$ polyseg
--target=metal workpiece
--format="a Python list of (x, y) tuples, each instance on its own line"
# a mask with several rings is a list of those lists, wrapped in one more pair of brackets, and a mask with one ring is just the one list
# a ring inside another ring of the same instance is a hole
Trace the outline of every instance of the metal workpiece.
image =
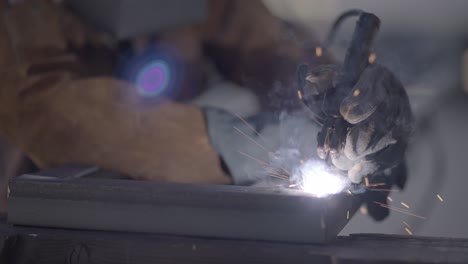
[[(110, 231), (138, 232), (206, 237), (310, 243), (325, 243), (334, 239), (361, 204), (359, 197), (343, 193), (323, 198), (319, 198), (308, 195), (301, 191), (289, 189), (236, 186), (177, 184), (148, 182), (120, 179), (99, 179), (99, 172), (93, 171), (94, 177), (72, 177), (68, 176), (57, 178), (45, 175), (22, 175), (10, 184), (8, 223), (16, 225)], [(66, 174), (66, 169), (61, 168), (61, 175)], [(50, 170), (49, 175), (55, 173)]]

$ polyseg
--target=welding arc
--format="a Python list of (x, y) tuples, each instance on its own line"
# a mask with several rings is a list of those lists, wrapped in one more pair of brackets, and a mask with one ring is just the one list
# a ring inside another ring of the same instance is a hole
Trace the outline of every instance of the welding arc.
[(402, 209), (390, 206), (387, 205), (379, 202), (374, 201), (374, 203), (382, 207), (389, 209), (394, 210), (398, 212), (410, 215), (424, 220), (426, 219), (426, 217), (420, 216), (412, 213), (407, 210)]

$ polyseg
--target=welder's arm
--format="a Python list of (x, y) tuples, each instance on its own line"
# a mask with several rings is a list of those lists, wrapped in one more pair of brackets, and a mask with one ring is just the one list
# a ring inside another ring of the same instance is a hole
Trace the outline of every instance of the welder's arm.
[[(110, 52), (99, 44), (99, 38), (57, 6), (48, 1), (27, 1), (1, 11), (5, 18), (0, 25), (0, 61), (3, 66), (0, 72), (2, 77), (0, 102), (0, 131), (12, 142), (18, 146), (41, 168), (72, 164), (95, 165), (129, 175), (138, 179), (199, 183), (226, 183), (249, 184), (256, 180), (249, 177), (261, 168), (258, 164), (239, 154), (238, 150), (255, 155), (254, 151), (259, 151), (258, 147), (251, 151), (241, 146), (252, 145), (250, 141), (233, 128), (233, 124), (239, 124), (240, 120), (232, 115), (209, 109), (203, 111), (197, 107), (165, 101), (159, 102), (141, 100), (132, 85), (109, 77), (112, 73), (111, 66), (105, 63), (112, 60), (104, 55)], [(234, 179), (229, 178), (221, 165), (220, 156), (225, 160)], [(217, 135), (232, 135), (220, 139)], [(235, 138), (239, 144), (233, 144)], [(233, 145), (240, 149), (232, 149)]]
[[(225, 184), (253, 184), (265, 170), (254, 160), (242, 155), (239, 151), (258, 159), (267, 153), (234, 128), (241, 129), (245, 135), (255, 136), (237, 117), (216, 109), (201, 109), (197, 107), (165, 100), (155, 101), (140, 98), (135, 87), (128, 83), (111, 78), (112, 69), (104, 63), (110, 61), (104, 47), (97, 51), (100, 46), (98, 40), (58, 6), (39, 0), (16, 5), (7, 10), (1, 10), (4, 20), (0, 22), (0, 80), (0, 132), (11, 142), (22, 149), (41, 169), (69, 164), (92, 165), (125, 174), (137, 179), (175, 182)], [(232, 179), (223, 168), (227, 167)], [(223, 167), (221, 159), (226, 163)]]
[[(153, 101), (140, 98), (135, 87), (128, 83), (111, 78), (112, 70), (104, 62), (108, 62), (110, 58), (100, 56), (107, 52), (96, 52), (99, 42), (80, 23), (67, 16), (61, 8), (46, 1), (36, 0), (16, 5), (7, 10), (0, 10), (4, 20), (0, 22), (0, 93), (0, 132), (12, 143), (19, 147), (41, 168), (46, 168), (71, 164), (100, 166), (105, 169), (125, 174), (137, 179), (175, 182), (225, 184), (250, 184), (258, 180), (257, 175), (265, 171), (256, 161), (242, 155), (238, 151), (259, 159), (267, 153), (234, 128), (241, 129), (245, 135), (255, 136), (237, 117), (216, 109), (201, 109), (191, 105), (175, 103), (167, 100)], [(223, 167), (229, 170), (231, 178)], [(221, 158), (226, 164), (222, 167)]]
[[(7, 123), (5, 119), (0, 119), (0, 132), (11, 135), (8, 139), (23, 150), (41, 169), (71, 164), (92, 165), (131, 176), (136, 179), (188, 183), (230, 184), (231, 178), (223, 171), (218, 154), (210, 143), (204, 117), (201, 111), (198, 107), (165, 101), (148, 104), (138, 98), (135, 87), (127, 83), (103, 77), (65, 80), (14, 97), (1, 97), (1, 102), (18, 99), (15, 109), (1, 109), (3, 116), (11, 117), (14, 122)], [(5, 89), (15, 88), (17, 83), (7, 82), (0, 88)]]
[(227, 184), (232, 181), (222, 169), (218, 155), (210, 143), (203, 113), (198, 107), (168, 101), (150, 102), (141, 99), (133, 85), (111, 78), (111, 70), (106, 66), (107, 58), (101, 58), (107, 53), (96, 50), (97, 45), (93, 45), (88, 32), (81, 32), (81, 25), (70, 19), (62, 9), (48, 1), (26, 1), (5, 9), (6, 0), (0, 2), (0, 80), (0, 133), (12, 143), (19, 147), (41, 168), (71, 164), (92, 165), (126, 174), (137, 179), (178, 182)]

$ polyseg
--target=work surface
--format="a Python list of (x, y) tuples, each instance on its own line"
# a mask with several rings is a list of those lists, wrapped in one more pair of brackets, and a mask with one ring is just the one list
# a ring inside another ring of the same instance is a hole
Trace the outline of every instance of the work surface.
[(76, 171), (81, 171), (81, 175), (87, 172), (81, 168), (62, 167), (36, 175), (22, 175), (11, 182), (8, 206), (8, 223), (14, 225), (102, 231), (134, 232), (231, 239), (261, 240), (300, 243), (324, 243), (336, 237), (360, 205), (359, 196), (342, 193), (320, 199), (299, 190), (280, 188), (264, 188), (247, 186), (203, 185), (148, 182), (130, 180), (102, 179), (104, 171), (95, 168), (95, 175), (87, 173), (90, 178), (66, 178), (76, 176)]
[(22, 264), (31, 263), (45, 263), (49, 264), (78, 263), (123, 263), (127, 264), (136, 263), (140, 264), (149, 263), (273, 263), (468, 263), (468, 239), (431, 238), (415, 237), (410, 236), (370, 235), (363, 234), (340, 237), (334, 242), (328, 245), (277, 243), (255, 241), (207, 239), (130, 233), (85, 231), (18, 227), (12, 227), (5, 224), (0, 224), (0, 240), (1, 256), (0, 263)]

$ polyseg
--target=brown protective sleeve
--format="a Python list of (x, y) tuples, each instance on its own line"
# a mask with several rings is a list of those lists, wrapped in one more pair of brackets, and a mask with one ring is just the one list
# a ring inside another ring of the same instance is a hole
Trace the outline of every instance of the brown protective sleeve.
[(199, 108), (162, 99), (158, 102), (143, 101), (138, 95), (135, 88), (130, 84), (107, 77), (102, 77), (108, 60), (94, 56), (93, 62), (83, 61), (83, 56), (75, 52), (80, 46), (90, 43), (90, 35), (78, 24), (65, 14), (61, 8), (47, 1), (30, 1), (7, 8), (6, 1), (1, 1), (0, 44), (0, 131), (10, 141), (19, 146), (39, 167), (44, 168), (69, 164), (97, 165), (105, 169), (121, 172), (138, 179), (178, 182), (228, 184), (231, 180), (221, 169), (218, 155), (210, 145), (202, 113)]

